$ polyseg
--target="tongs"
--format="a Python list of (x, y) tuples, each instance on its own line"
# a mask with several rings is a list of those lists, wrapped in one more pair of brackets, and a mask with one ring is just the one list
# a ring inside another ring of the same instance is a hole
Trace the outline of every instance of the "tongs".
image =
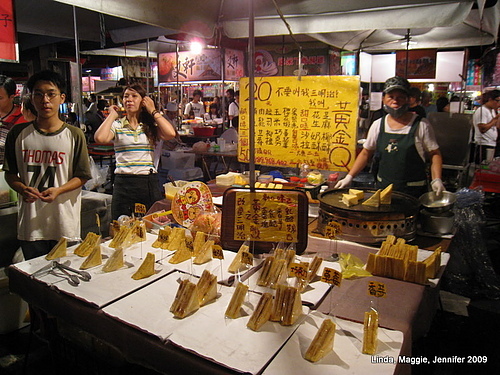
[[(53, 261), (52, 263), (54, 268), (57, 268), (70, 277), (70, 278), (75, 277), (78, 279), (78, 284), (80, 279), (84, 281), (88, 281), (92, 278), (89, 272), (77, 270), (66, 265), (58, 262), (57, 261)], [(66, 271), (69, 271), (77, 274), (79, 276), (71, 275)]]
[[(78, 286), (80, 283), (80, 279), (84, 281), (88, 281), (91, 279), (91, 275), (85, 271), (80, 271), (72, 268), (64, 264), (60, 263), (56, 261), (52, 261), (52, 262), (43, 267), (32, 274), (30, 278), (35, 278), (36, 276), (40, 277), (43, 275), (50, 273), (55, 274), (54, 270), (56, 269), (63, 273), (67, 278), (68, 283), (73, 286)], [(75, 272), (76, 274), (70, 274), (68, 271)]]

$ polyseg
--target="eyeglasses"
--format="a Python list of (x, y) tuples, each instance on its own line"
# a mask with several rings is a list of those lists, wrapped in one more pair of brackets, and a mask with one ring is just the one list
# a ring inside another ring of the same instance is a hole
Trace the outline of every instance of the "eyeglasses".
[(45, 96), (47, 96), (48, 100), (51, 101), (61, 94), (53, 91), (50, 91), (45, 93), (41, 92), (34, 92), (32, 95), (33, 99), (40, 101), (44, 99)]

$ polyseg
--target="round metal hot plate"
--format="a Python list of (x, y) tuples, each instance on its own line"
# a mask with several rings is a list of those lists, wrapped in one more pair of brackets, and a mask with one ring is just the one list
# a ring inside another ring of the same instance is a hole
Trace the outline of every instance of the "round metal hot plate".
[(376, 191), (375, 189), (363, 189), (365, 194), (364, 199), (360, 201), (357, 205), (349, 206), (345, 205), (342, 201), (342, 195), (348, 193), (349, 189), (341, 189), (337, 190), (330, 190), (323, 193), (318, 196), (320, 203), (320, 208), (328, 212), (334, 212), (340, 210), (359, 214), (363, 213), (372, 214), (378, 213), (383, 214), (400, 213), (405, 215), (410, 215), (415, 214), (418, 210), (420, 205), (417, 199), (409, 195), (398, 192), (393, 192), (392, 197), (391, 204), (382, 204), (378, 207), (363, 205), (362, 203), (371, 197)]

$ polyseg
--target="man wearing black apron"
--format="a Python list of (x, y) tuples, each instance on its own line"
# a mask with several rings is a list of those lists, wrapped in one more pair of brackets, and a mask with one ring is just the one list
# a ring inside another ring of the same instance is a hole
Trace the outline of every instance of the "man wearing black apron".
[(363, 170), (373, 155), (377, 152), (380, 160), (376, 182), (377, 188), (384, 188), (390, 184), (394, 185), (394, 190), (418, 197), (427, 191), (427, 181), (425, 155), (427, 154), (431, 163), (430, 171), (432, 179), (431, 187), (439, 196), (445, 189), (441, 179), (442, 165), (442, 157), (431, 126), (428, 121), (413, 113), (408, 111), (408, 104), (410, 85), (408, 81), (401, 77), (392, 77), (385, 82), (383, 104), (387, 115), (374, 122), (368, 133), (367, 139), (347, 176), (336, 184), (336, 188), (345, 188), (349, 186), (356, 175)]

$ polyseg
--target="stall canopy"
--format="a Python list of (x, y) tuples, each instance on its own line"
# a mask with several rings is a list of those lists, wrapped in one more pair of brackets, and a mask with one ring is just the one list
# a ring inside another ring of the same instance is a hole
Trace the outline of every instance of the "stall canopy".
[[(277, 12), (276, 3), (294, 34), (347, 50), (379, 51), (402, 49), (401, 44), (410, 41), (413, 48), (453, 48), (493, 44), (497, 38), (500, 15), (500, 4), (498, 0), (459, 1), (431, 0), (379, 0), (375, 1), (357, 0), (255, 0), (255, 37), (275, 37), (287, 35), (289, 31)], [(179, 34), (197, 35), (207, 39), (220, 35), (233, 39), (248, 38), (248, 0), (192, 0), (188, 2), (156, 0), (137, 0), (133, 1), (111, 0), (24, 0), (15, 2), (18, 32), (39, 35), (24, 42), (34, 44), (44, 37), (74, 38), (72, 5), (77, 8), (78, 35), (81, 40), (99, 41), (103, 32), (109, 33), (114, 43), (128, 43), (149, 38), (153, 40)], [(160, 41), (157, 46), (152, 46), (152, 52), (172, 50)]]

